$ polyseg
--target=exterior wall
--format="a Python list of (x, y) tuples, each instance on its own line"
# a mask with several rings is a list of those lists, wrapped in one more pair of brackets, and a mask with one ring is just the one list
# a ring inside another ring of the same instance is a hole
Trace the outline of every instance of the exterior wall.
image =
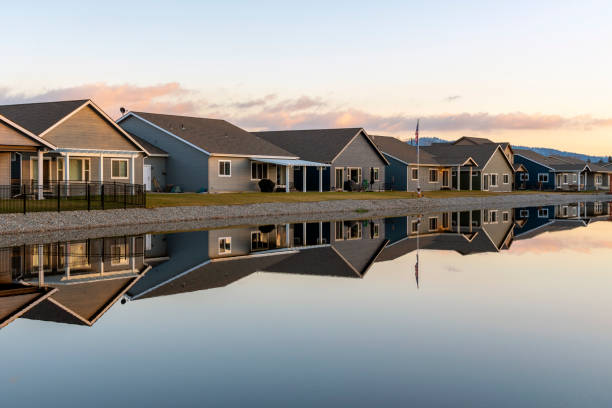
[[(167, 152), (169, 156), (166, 160), (166, 185), (176, 185), (181, 187), (185, 191), (197, 191), (202, 188), (209, 189), (208, 174), (209, 169), (208, 160), (208, 155), (190, 146), (154, 127), (134, 117), (131, 117), (119, 123), (121, 127)], [(215, 167), (215, 175), (218, 171)]]
[(0, 123), (0, 146), (38, 146), (39, 144), (30, 138), (25, 136), (19, 132), (3, 123)]
[(0, 185), (10, 185), (11, 181), (11, 168), (10, 153), (0, 153)]
[[(557, 189), (564, 190), (578, 190), (578, 172), (561, 172), (559, 173), (555, 173), (555, 184)], [(580, 184), (582, 190), (585, 185), (585, 175), (586, 174), (582, 173), (580, 179)], [(564, 181), (567, 175), (567, 183)]]
[(160, 187), (163, 192), (166, 186), (166, 157), (145, 157), (144, 160), (144, 165), (151, 165), (151, 185), (152, 191), (155, 191), (155, 184), (154, 180), (156, 180)]
[(123, 135), (89, 106), (80, 110), (47, 134), (44, 139), (61, 148), (135, 151), (140, 150), (134, 145)]
[[(499, 248), (508, 234), (509, 230), (513, 227), (514, 223), (513, 212), (512, 208), (500, 209), (486, 209), (481, 212), (481, 224), (482, 228), (487, 234), (495, 245), (495, 246)], [(508, 219), (504, 222), (503, 215), (504, 213), (508, 213)], [(492, 212), (498, 213), (494, 222), (493, 220)]]
[[(331, 223), (331, 243), (333, 248), (357, 270), (360, 274), (365, 272), (373, 257), (380, 249), (386, 237), (384, 220), (369, 220), (367, 223), (361, 220), (346, 222)], [(361, 223), (361, 229), (362, 233), (360, 238), (351, 239), (348, 234), (351, 223)], [(336, 240), (336, 230), (340, 225), (342, 225), (344, 240)], [(375, 224), (378, 229), (378, 236), (374, 237), (372, 233)]]
[(528, 180), (524, 181), (520, 180), (520, 173), (518, 171), (515, 176), (515, 184), (518, 188), (535, 189), (539, 189), (538, 176), (540, 174), (548, 174), (548, 182), (542, 184), (542, 190), (553, 190), (555, 187), (555, 174), (551, 172), (548, 168), (529, 159), (519, 155), (514, 155), (515, 164), (523, 164), (527, 170)]
[[(586, 173), (586, 184), (585, 188), (588, 190), (609, 190), (609, 178), (608, 174), (604, 173)], [(601, 184), (596, 184), (596, 176), (601, 176)], [(583, 178), (585, 175), (583, 173)]]
[[(208, 161), (209, 189), (210, 193), (221, 192), (259, 191), (258, 180), (251, 180), (251, 160), (247, 158), (236, 157), (211, 156)], [(228, 177), (219, 175), (219, 161), (231, 161), (231, 176)], [(270, 177), (270, 166), (268, 166), (268, 174)]]
[[(513, 170), (504, 154), (500, 149), (497, 149), (485, 168), (482, 169), (481, 178), (488, 174), (498, 174), (498, 182), (496, 187), (493, 187), (489, 182), (489, 187), (488, 191), (497, 192), (507, 192), (512, 191), (512, 186)], [(507, 173), (509, 177), (507, 185), (503, 183), (503, 175)]]
[(357, 136), (333, 162), (330, 171), (330, 185), (335, 187), (335, 168), (344, 168), (344, 176), (345, 180), (349, 180), (347, 167), (362, 168), (362, 179), (370, 179), (370, 169), (373, 167), (379, 169), (379, 181), (372, 186), (376, 191), (385, 181), (386, 164), (364, 134), (360, 134), (358, 138)]
[[(452, 174), (449, 168), (429, 166), (421, 166), (419, 173), (421, 191), (432, 191), (441, 190), (443, 187), (442, 183), (443, 179), (443, 170), (448, 170), (448, 186), (444, 188), (451, 188), (452, 184), (452, 179), (451, 181)], [(412, 169), (418, 166), (409, 166), (407, 169), (408, 191), (417, 192), (418, 181), (412, 179)], [(438, 182), (432, 182), (429, 181), (430, 170), (436, 170), (438, 173)]]
[(390, 165), (385, 168), (385, 182), (388, 188), (399, 191), (407, 191), (408, 172), (406, 164), (387, 155), (385, 155), (386, 159), (389, 161)]

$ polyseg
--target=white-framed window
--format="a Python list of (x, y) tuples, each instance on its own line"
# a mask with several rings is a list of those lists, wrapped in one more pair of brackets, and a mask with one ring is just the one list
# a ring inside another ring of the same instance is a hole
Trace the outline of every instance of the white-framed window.
[(603, 184), (603, 176), (599, 174), (597, 175), (595, 175), (595, 183), (596, 185), (600, 185)]
[(568, 216), (569, 210), (568, 206), (563, 206), (561, 209), (562, 216)]
[(485, 223), (489, 223), (490, 220), (489, 211), (490, 210), (486, 209), (483, 212), (483, 224)]
[(356, 183), (361, 184), (362, 180), (362, 169), (359, 167), (349, 167), (347, 173), (347, 179), (354, 181)]
[(412, 168), (411, 171), (411, 178), (414, 182), (415, 181), (419, 179), (419, 169), (417, 168)]
[(231, 237), (220, 237), (218, 241), (219, 244), (218, 249), (218, 254), (222, 255), (225, 254), (230, 254), (231, 252)]
[(502, 221), (504, 222), (508, 222), (510, 219), (509, 212), (505, 211), (502, 214)]
[(491, 187), (497, 187), (498, 185), (498, 175), (496, 174), (491, 174), (490, 176), (491, 180), (491, 184), (490, 182)]
[(563, 174), (562, 176), (563, 184), (568, 184), (568, 176), (567, 174)]
[(574, 183), (578, 182), (577, 181), (577, 174), (573, 174), (573, 177), (572, 178)]
[(434, 231), (438, 229), (438, 218), (436, 217), (430, 217), (428, 221), (429, 223), (429, 231)]
[(64, 168), (64, 162), (65, 162), (64, 158), (58, 158), (57, 161), (57, 180), (60, 181), (64, 181), (65, 177)]
[(372, 168), (372, 178), (374, 182), (380, 181), (379, 180), (379, 168)]
[(373, 223), (372, 226), (372, 236), (374, 239), (379, 238), (379, 224), (375, 223)]
[(538, 182), (543, 183), (548, 183), (549, 181), (549, 174), (547, 173), (538, 173)]
[(343, 221), (336, 221), (335, 224), (335, 240), (337, 241), (344, 240), (344, 225)]
[(529, 173), (525, 172), (522, 172), (520, 175), (520, 180), (523, 181), (529, 181)]
[(529, 210), (525, 209), (521, 209), (519, 212), (519, 216), (522, 218), (528, 218), (529, 216)]
[(549, 214), (548, 208), (539, 208), (538, 211), (538, 217), (541, 218), (548, 218)]
[(413, 220), (411, 223), (411, 233), (417, 233), (419, 230), (419, 221), (417, 220)]
[(603, 203), (601, 202), (594, 202), (594, 213), (599, 214), (601, 214), (603, 211)]
[(510, 180), (510, 178), (509, 174), (503, 174), (503, 184), (509, 184)]
[(116, 244), (111, 245), (110, 249), (111, 253), (111, 265), (124, 265), (129, 263), (129, 260), (127, 256), (127, 252), (126, 243)]
[(438, 173), (437, 169), (430, 169), (429, 172), (429, 182), (432, 183), (437, 183), (438, 181)]
[(482, 190), (484, 191), (488, 191), (490, 186), (490, 175), (488, 174), (483, 174), (482, 177)]
[(252, 162), (251, 165), (251, 180), (256, 180), (267, 179), (268, 177), (268, 167), (267, 163), (262, 163)]
[[(111, 159), (111, 179), (128, 179), (129, 177), (128, 163), (128, 159)], [(72, 173), (73, 169), (72, 164), (73, 159), (70, 159), (70, 177), (72, 180)]]
[(253, 251), (260, 250), (264, 250), (269, 248), (269, 233), (264, 233), (260, 231), (252, 231), (251, 234), (251, 250)]
[(349, 235), (348, 239), (358, 239), (362, 238), (362, 223), (358, 221), (357, 221), (349, 227)]
[(490, 217), (490, 223), (498, 223), (498, 211), (496, 210), (492, 210), (489, 215)]
[(229, 160), (220, 160), (218, 163), (218, 176), (221, 177), (231, 177), (231, 161)]

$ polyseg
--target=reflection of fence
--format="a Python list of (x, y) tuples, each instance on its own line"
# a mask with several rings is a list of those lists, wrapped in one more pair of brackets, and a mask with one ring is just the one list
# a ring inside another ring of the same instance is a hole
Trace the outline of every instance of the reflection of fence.
[(19, 185), (0, 186), (0, 213), (19, 213), (53, 211), (91, 210), (100, 210), (126, 208), (141, 208), (146, 206), (146, 190), (144, 185), (102, 182), (53, 182), (45, 182), (41, 188), (36, 183)]

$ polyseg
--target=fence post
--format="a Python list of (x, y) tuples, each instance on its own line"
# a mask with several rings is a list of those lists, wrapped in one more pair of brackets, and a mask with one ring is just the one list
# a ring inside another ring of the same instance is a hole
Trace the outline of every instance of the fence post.
[(103, 183), (102, 183), (100, 188), (101, 192), (101, 209), (104, 210), (105, 204), (105, 191), (104, 187), (105, 187)]
[(56, 192), (57, 194), (57, 211), (60, 212), (61, 210), (61, 184), (58, 180)]
[(22, 187), (23, 206), (23, 214), (26, 214), (27, 210), (26, 193), (26, 187), (25, 183)]
[(127, 184), (124, 184), (124, 209), (128, 208), (127, 207)]
[(88, 211), (91, 211), (91, 202), (90, 185), (88, 181), (87, 186), (87, 190), (86, 194), (87, 198), (87, 207)]

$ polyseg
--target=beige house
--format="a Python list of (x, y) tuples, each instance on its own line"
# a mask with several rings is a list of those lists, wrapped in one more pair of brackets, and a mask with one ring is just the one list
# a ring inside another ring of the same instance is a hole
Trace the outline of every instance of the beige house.
[(132, 137), (122, 129), (103, 111), (90, 100), (69, 101), (7, 105), (0, 106), (0, 116), (9, 126), (0, 132), (2, 146), (7, 139), (13, 144), (20, 144), (19, 140), (27, 136), (30, 142), (19, 149), (3, 147), (4, 151), (12, 149), (10, 183), (5, 174), (0, 184), (37, 185), (43, 192), (53, 188), (54, 182), (97, 182), (143, 184), (143, 159), (146, 153), (142, 146)]

